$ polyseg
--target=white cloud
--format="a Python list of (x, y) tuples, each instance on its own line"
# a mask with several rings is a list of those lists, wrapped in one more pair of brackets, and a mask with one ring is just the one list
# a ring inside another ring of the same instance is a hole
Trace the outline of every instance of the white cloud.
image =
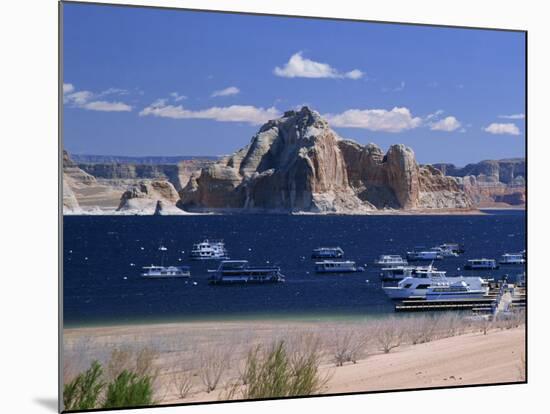
[(99, 96), (116, 95), (128, 95), (129, 93), (129, 91), (125, 89), (117, 88), (110, 88), (108, 89), (103, 91), (97, 94), (98, 98)]
[(328, 64), (314, 61), (303, 57), (302, 52), (298, 52), (291, 56), (288, 62), (282, 67), (275, 67), (273, 71), (274, 74), (281, 77), (292, 78), (300, 77), (305, 78), (345, 78), (355, 80), (359, 79), (364, 76), (364, 73), (358, 69), (354, 69), (348, 72), (342, 73)]
[(69, 94), (64, 95), (64, 98), (66, 98), (66, 102), (71, 103), (72, 103), (77, 106), (83, 105), (93, 97), (93, 93), (89, 91), (76, 91), (78, 92), (73, 92)]
[(63, 84), (63, 103), (78, 108), (95, 111), (112, 112), (130, 111), (133, 109), (130, 105), (120, 102), (101, 100), (97, 98), (112, 94), (123, 95), (128, 94), (128, 91), (121, 89), (111, 88), (99, 93), (95, 93), (86, 90), (76, 91), (74, 86), (71, 84)]
[(451, 132), (461, 127), (461, 123), (453, 116), (448, 116), (430, 124), (430, 130)]
[(72, 84), (68, 83), (63, 83), (63, 94), (70, 93), (74, 91), (74, 86)]
[(201, 110), (192, 110), (186, 109), (181, 106), (167, 105), (165, 100), (159, 100), (144, 109), (138, 114), (141, 116), (152, 116), (176, 119), (208, 119), (223, 122), (245, 122), (254, 125), (260, 125), (271, 119), (278, 118), (281, 114), (276, 108), (272, 107), (265, 109), (247, 105), (235, 105), (224, 107), (213, 107)]
[(350, 79), (356, 80), (359, 79), (364, 76), (364, 74), (361, 70), (355, 69), (346, 73), (345, 76), (346, 77)]
[(97, 101), (93, 101), (85, 104), (83, 106), (84, 109), (99, 111), (112, 112), (128, 112), (132, 110), (131, 106), (121, 102)]
[(515, 124), (511, 123), (491, 123), (490, 125), (483, 129), (486, 132), (493, 134), (503, 134), (516, 135), (520, 135), (519, 128)]
[(177, 102), (181, 101), (188, 98), (184, 95), (181, 95), (177, 92), (171, 92), (170, 95), (175, 102)]
[(498, 118), (505, 119), (523, 119), (525, 118), (525, 114), (521, 113), (517, 113), (519, 114), (505, 115), (499, 115)]
[(240, 93), (240, 89), (234, 86), (231, 86), (224, 89), (215, 91), (212, 93), (211, 97), (219, 97), (235, 95)]
[(391, 110), (379, 109), (367, 109), (363, 110), (357, 109), (350, 109), (338, 114), (328, 114), (324, 115), (330, 124), (335, 127), (347, 127), (367, 129), (373, 131), (398, 132), (415, 128), (422, 124), (422, 119), (419, 117), (413, 117), (409, 109), (405, 107), (395, 107)]
[(427, 121), (432, 119), (437, 118), (445, 112), (441, 109), (434, 112), (435, 113), (428, 114), (425, 118)]

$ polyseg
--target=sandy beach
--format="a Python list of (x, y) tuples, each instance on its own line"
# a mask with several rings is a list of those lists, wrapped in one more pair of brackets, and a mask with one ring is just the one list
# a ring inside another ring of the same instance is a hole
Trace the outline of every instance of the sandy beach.
[[(371, 339), (374, 331), (364, 324), (356, 323), (267, 321), (248, 321), (244, 322), (200, 322), (64, 329), (65, 361), (64, 375), (69, 378), (87, 367), (93, 359), (107, 362), (113, 349), (139, 350), (145, 348), (154, 350), (156, 356), (154, 364), (159, 373), (155, 383), (158, 404), (183, 403), (227, 399), (227, 389), (237, 381), (247, 353), (254, 344), (269, 344), (282, 339), (290, 343), (296, 338), (311, 334), (320, 336), (324, 343), (322, 363), (319, 368), (320, 376), (327, 379), (321, 393), (339, 393), (477, 384), (503, 383), (523, 381), (523, 366), (525, 345), (525, 330), (523, 326), (509, 329), (492, 328), (485, 334), (474, 327), (447, 337), (436, 336), (428, 342), (414, 345), (405, 340), (387, 354)], [(350, 332), (363, 332), (367, 340), (356, 362), (337, 367), (332, 358), (332, 341)], [(229, 362), (216, 390), (207, 393), (199, 375), (201, 361), (205, 353), (225, 359)], [(175, 379), (183, 372), (190, 372), (191, 388), (184, 399), (178, 393)]]

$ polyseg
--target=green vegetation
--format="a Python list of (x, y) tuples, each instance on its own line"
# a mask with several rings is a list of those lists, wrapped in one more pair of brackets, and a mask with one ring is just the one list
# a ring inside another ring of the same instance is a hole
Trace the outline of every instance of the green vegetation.
[(251, 399), (309, 395), (319, 393), (326, 381), (319, 377), (320, 353), (318, 344), (302, 348), (302, 352), (296, 353), (289, 352), (284, 341), (280, 341), (273, 344), (269, 350), (263, 351), (259, 345), (248, 353), (242, 378), (243, 386), (243, 398)]
[(75, 379), (64, 386), (63, 399), (65, 410), (80, 410), (96, 408), (99, 396), (105, 386), (105, 382), (102, 380), (103, 372), (100, 362), (94, 361), (89, 369), (83, 373), (79, 374)]
[(152, 379), (148, 376), (138, 376), (137, 374), (125, 370), (111, 383), (108, 386), (105, 401), (102, 408), (128, 407), (149, 405), (153, 404), (153, 398)]
[(63, 397), (64, 409), (68, 411), (98, 408), (108, 408), (153, 405), (153, 385), (155, 374), (152, 367), (155, 354), (147, 348), (137, 353), (133, 367), (131, 362), (133, 353), (127, 350), (114, 349), (112, 353), (105, 373), (101, 364), (97, 361), (93, 361), (89, 369), (79, 374), (75, 378), (64, 385)]

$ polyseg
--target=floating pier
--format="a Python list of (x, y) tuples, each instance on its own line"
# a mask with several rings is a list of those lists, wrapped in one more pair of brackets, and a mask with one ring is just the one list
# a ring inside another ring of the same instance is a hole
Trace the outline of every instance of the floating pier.
[(403, 300), (395, 305), (395, 312), (408, 312), (431, 311), (465, 310), (468, 310), (482, 312), (487, 312), (491, 311), (495, 303), (495, 298), (489, 297), (485, 299), (444, 300), (427, 300), (423, 298)]
[(490, 283), (488, 295), (483, 298), (478, 299), (448, 300), (427, 300), (424, 298), (410, 298), (396, 303), (395, 308), (395, 312), (421, 312), (461, 310), (470, 311), (477, 313), (491, 313), (495, 315), (500, 311), (525, 308), (526, 302), (525, 288), (506, 283), (502, 281)]

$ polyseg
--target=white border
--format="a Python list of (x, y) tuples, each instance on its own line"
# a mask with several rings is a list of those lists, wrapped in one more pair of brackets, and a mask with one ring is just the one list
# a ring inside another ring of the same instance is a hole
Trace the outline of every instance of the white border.
[[(1, 4), (0, 38), (2, 42), (1, 89), (1, 155), (0, 170), (2, 198), (0, 235), (3, 263), (1, 275), (2, 367), (3, 398), (0, 404), (2, 412), (53, 413), (57, 396), (57, 51), (57, 0), (15, 1)], [(268, 413), (316, 411), (320, 413), (348, 412), (353, 413), (374, 412), (451, 413), (488, 411), (527, 412), (544, 411), (549, 369), (547, 348), (550, 343), (548, 332), (546, 288), (548, 275), (543, 260), (548, 244), (546, 206), (550, 205), (546, 168), (549, 135), (547, 108), (549, 65), (548, 41), (550, 33), (544, 2), (533, 2), (464, 0), (460, 1), (396, 0), (381, 2), (290, 0), (197, 0), (193, 1), (161, 0), (139, 1), (129, 0), (124, 3), (300, 15), (523, 29), (529, 30), (529, 279), (530, 286), (529, 385), (380, 394), (326, 398), (182, 407), (128, 411), (139, 413)]]

